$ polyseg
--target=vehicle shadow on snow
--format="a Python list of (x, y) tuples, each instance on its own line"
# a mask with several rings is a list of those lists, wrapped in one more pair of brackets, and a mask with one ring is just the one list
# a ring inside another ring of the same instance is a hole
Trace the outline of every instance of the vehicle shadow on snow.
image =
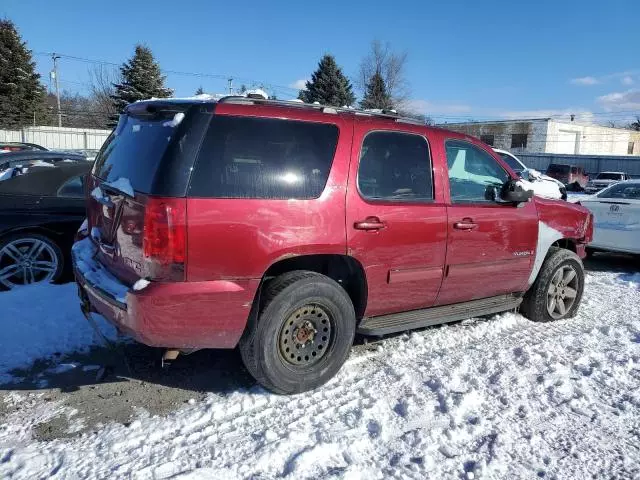
[(626, 276), (640, 272), (640, 255), (629, 255), (604, 252), (597, 252), (591, 257), (584, 260), (585, 270), (596, 272), (618, 272)]
[(84, 386), (112, 384), (125, 384), (133, 381), (192, 392), (215, 393), (223, 393), (251, 386), (255, 383), (242, 366), (240, 356), (236, 350), (201, 350), (188, 355), (181, 355), (173, 362), (162, 367), (161, 358), (163, 349), (149, 347), (132, 341), (131, 343), (119, 343), (113, 348), (97, 346), (93, 347), (87, 352), (78, 352), (62, 355), (50, 360), (37, 360), (27, 369), (16, 369), (9, 372), (17, 381), (10, 383), (0, 384), (0, 390), (45, 390), (58, 389), (63, 392), (73, 392)]

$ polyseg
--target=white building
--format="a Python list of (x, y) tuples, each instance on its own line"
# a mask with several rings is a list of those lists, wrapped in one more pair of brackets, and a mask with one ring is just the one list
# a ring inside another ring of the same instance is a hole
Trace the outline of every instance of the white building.
[(539, 119), (472, 122), (464, 123), (446, 123), (438, 126), (477, 137), (486, 143), (497, 148), (518, 152), (595, 155), (640, 155), (640, 132), (624, 129), (607, 127), (584, 123), (543, 118)]

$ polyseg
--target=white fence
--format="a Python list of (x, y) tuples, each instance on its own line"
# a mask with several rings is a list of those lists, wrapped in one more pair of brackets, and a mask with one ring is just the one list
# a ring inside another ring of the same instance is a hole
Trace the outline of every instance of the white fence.
[(98, 150), (109, 134), (111, 130), (73, 128), (61, 127), (39, 126), (33, 127), (26, 127), (20, 130), (0, 130), (0, 142), (24, 142), (37, 144), (52, 150)]

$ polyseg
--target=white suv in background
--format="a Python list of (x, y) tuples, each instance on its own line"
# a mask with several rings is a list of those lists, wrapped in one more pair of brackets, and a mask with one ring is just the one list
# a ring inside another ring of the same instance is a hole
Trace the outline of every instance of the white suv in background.
[(494, 148), (492, 149), (501, 156), (501, 157), (523, 180), (528, 181), (535, 194), (544, 197), (549, 198), (567, 200), (567, 193), (565, 185), (560, 181), (543, 174), (534, 169), (530, 169), (523, 164), (516, 156), (507, 151)]

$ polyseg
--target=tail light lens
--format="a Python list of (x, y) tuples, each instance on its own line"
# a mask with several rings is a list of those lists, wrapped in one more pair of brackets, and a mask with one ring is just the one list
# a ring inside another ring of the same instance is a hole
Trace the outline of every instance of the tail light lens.
[(171, 270), (179, 270), (184, 272), (184, 265), (186, 261), (186, 199), (176, 198), (158, 198), (150, 197), (146, 205), (144, 221), (143, 250), (145, 258), (162, 267), (171, 266)]

